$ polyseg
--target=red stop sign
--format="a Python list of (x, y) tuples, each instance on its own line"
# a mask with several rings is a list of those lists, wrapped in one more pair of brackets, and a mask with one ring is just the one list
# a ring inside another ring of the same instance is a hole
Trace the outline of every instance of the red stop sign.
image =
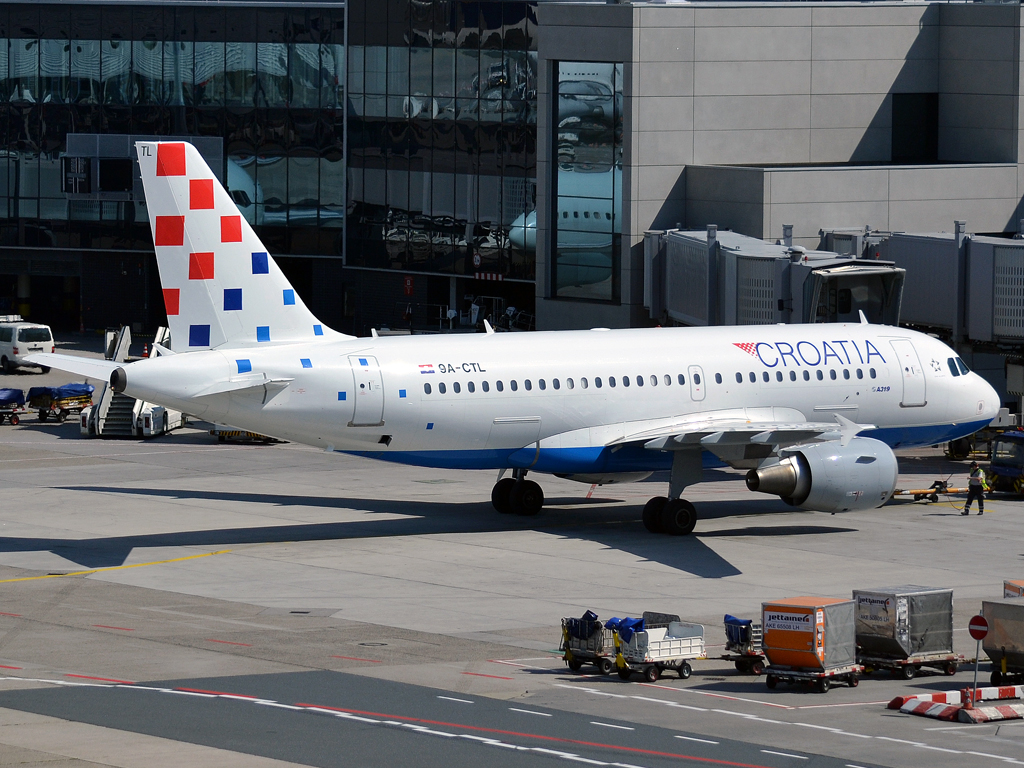
[(979, 641), (983, 639), (987, 636), (989, 629), (989, 624), (983, 615), (977, 615), (970, 620), (968, 628), (972, 638)]

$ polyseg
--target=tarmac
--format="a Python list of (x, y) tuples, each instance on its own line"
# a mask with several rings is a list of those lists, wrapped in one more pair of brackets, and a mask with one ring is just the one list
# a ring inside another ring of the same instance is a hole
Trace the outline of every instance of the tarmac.
[[(837, 685), (825, 696), (783, 686), (773, 691), (723, 660), (723, 613), (756, 618), (762, 601), (798, 595), (850, 596), (852, 590), (909, 584), (954, 588), (955, 651), (974, 658), (966, 623), (986, 599), (1000, 598), (1003, 578), (1024, 578), (1024, 526), (1016, 497), (993, 498), (984, 517), (959, 515), (962, 498), (936, 503), (897, 501), (873, 511), (830, 515), (799, 510), (747, 491), (734, 470), (707, 470), (704, 483), (686, 492), (702, 516), (693, 537), (649, 535), (638, 518), (644, 501), (665, 491), (664, 475), (636, 484), (595, 487), (539, 476), (548, 503), (536, 519), (499, 515), (489, 505), (494, 473), (401, 467), (297, 446), (218, 443), (201, 423), (151, 440), (81, 438), (76, 422), (40, 423), (31, 416), (0, 433), (0, 765), (86, 766), (350, 764), (331, 739), (344, 732), (348, 744), (369, 744), (363, 765), (395, 763), (396, 755), (379, 744), (401, 745), (405, 765), (495, 758), (439, 737), (429, 740), (421, 729), (482, 728), (512, 732), (519, 749), (492, 750), (509, 766), (539, 759), (529, 739), (574, 738), (577, 757), (607, 764), (677, 765), (680, 760), (727, 759), (752, 765), (1024, 766), (1024, 724), (948, 725), (887, 711), (883, 703), (908, 691), (957, 689), (970, 685), (973, 668), (951, 677), (923, 673), (910, 682), (872, 674), (855, 689)], [(591, 609), (604, 618), (662, 610), (705, 625), (709, 659), (694, 662), (694, 677), (646, 683), (568, 672), (558, 654), (560, 619)], [(426, 699), (443, 708), (437, 724), (382, 739), (379, 729), (398, 726), (298, 718), (296, 704), (375, 708), (385, 723), (397, 717), (428, 719)], [(965, 480), (966, 463), (947, 461), (937, 448), (900, 453), (900, 487), (926, 487), (938, 479)], [(251, 696), (281, 704), (254, 734), (251, 721), (234, 713)], [(68, 382), (67, 375), (26, 372), (0, 378), (0, 387)], [(630, 753), (630, 741), (679, 744), (681, 758)], [(219, 691), (182, 714), (178, 687)], [(279, 735), (297, 729), (306, 736), (291, 743)]]

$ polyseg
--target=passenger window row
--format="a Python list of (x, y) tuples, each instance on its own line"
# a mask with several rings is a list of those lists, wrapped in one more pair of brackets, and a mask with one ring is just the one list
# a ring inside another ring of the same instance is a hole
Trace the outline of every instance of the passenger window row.
[[(578, 386), (582, 389), (588, 389), (592, 384), (595, 389), (602, 389), (606, 383), (611, 388), (618, 386), (618, 379), (612, 375), (606, 378), (594, 377), (592, 381), (585, 376), (577, 381), (572, 378), (564, 379), (565, 389), (572, 390)], [(642, 388), (647, 383), (654, 388), (661, 382), (666, 386), (671, 386), (674, 380), (670, 374), (665, 374), (661, 377), (653, 374), (646, 378), (642, 375), (636, 375), (635, 385)], [(438, 394), (447, 394), (448, 384), (444, 381), (435, 383)], [(550, 387), (554, 390), (561, 390), (563, 381), (556, 378), (550, 381)], [(537, 379), (537, 388), (543, 391), (548, 389), (549, 383), (546, 379)], [(534, 381), (526, 378), (523, 382), (523, 388), (527, 391), (533, 391)], [(501, 380), (494, 382), (494, 387), (497, 392), (505, 392), (505, 383)], [(462, 392), (461, 382), (453, 382), (450, 387), (456, 395)], [(423, 392), (428, 395), (433, 393), (434, 388), (428, 381), (423, 384)], [(513, 392), (519, 391), (519, 381), (511, 380), (507, 387)], [(476, 383), (471, 381), (466, 383), (466, 390), (470, 393), (476, 393)], [(621, 379), (621, 385), (628, 388), (631, 384), (631, 377), (623, 375)], [(485, 393), (491, 390), (490, 382), (482, 381), (479, 388)], [(679, 385), (684, 385), (686, 380), (684, 374), (677, 374), (676, 379)], [(695, 384), (700, 384), (699, 376), (694, 375)]]
[[(851, 380), (851, 370), (842, 368), (842, 379)], [(797, 370), (789, 370), (789, 380), (793, 382), (798, 380)], [(802, 380), (811, 381), (811, 371), (804, 369), (802, 373)], [(857, 379), (860, 380), (864, 378), (864, 370), (858, 367), (854, 372)], [(777, 382), (783, 382), (785, 377), (782, 371), (775, 371), (775, 378)], [(838, 374), (835, 369), (829, 369), (828, 373), (831, 380), (838, 380)], [(824, 380), (824, 372), (819, 368), (815, 373), (815, 378), (819, 381)], [(735, 372), (736, 383), (744, 383), (744, 377), (742, 372)], [(762, 374), (762, 381), (766, 383), (771, 381), (770, 373), (765, 370)], [(747, 376), (750, 383), (756, 383), (757, 375), (753, 372), (749, 372)], [(870, 378), (875, 379), (877, 375), (875, 368), (869, 368), (868, 373)], [(721, 383), (721, 376), (716, 373), (716, 382)]]
[[(660, 378), (653, 374), (646, 378), (642, 375), (635, 375), (635, 386), (642, 387), (649, 383), (653, 388), (663, 382), (664, 386), (670, 386), (673, 382), (672, 376), (666, 373)], [(620, 380), (623, 387), (631, 386), (631, 377), (624, 375), (619, 380), (614, 376), (593, 378), (593, 388), (600, 389), (606, 384), (611, 388), (618, 387)], [(851, 373), (851, 369), (842, 369), (841, 373), (844, 380), (849, 380), (854, 376), (859, 380), (864, 380), (864, 369), (858, 368)], [(579, 378), (578, 386), (582, 389), (587, 389), (592, 385), (588, 377)], [(552, 390), (561, 390), (562, 381), (556, 377), (549, 382)], [(572, 378), (567, 378), (564, 382), (566, 389), (574, 390), (578, 383)], [(532, 391), (535, 385), (531, 379), (525, 379), (522, 385), (526, 391)], [(537, 388), (543, 391), (548, 389), (548, 381), (544, 379), (537, 379)], [(437, 390), (439, 394), (447, 394), (447, 383), (437, 382)], [(823, 381), (825, 377), (824, 370), (818, 369), (813, 372), (817, 381)], [(791, 382), (799, 381), (797, 370), (789, 370), (788, 377)], [(505, 383), (499, 379), (494, 385), (497, 392), (505, 392)], [(454, 382), (450, 385), (454, 393), (459, 394), (462, 390), (461, 382)], [(811, 371), (805, 369), (801, 371), (803, 381), (812, 381)], [(829, 380), (838, 380), (839, 374), (836, 369), (828, 369)], [(471, 381), (466, 384), (466, 388), (469, 393), (476, 393), (476, 383)], [(959, 375), (953, 357), (948, 362), (953, 375)], [(751, 371), (746, 376), (750, 383), (756, 383), (758, 379), (756, 373)], [(514, 392), (519, 390), (518, 380), (510, 380), (509, 389)], [(772, 377), (769, 372), (765, 371), (761, 373), (762, 382), (769, 383)], [(775, 371), (775, 380), (782, 383), (786, 378), (782, 371)], [(490, 392), (490, 382), (484, 381), (479, 385), (483, 392)], [(736, 383), (744, 383), (744, 374), (736, 371), (735, 378)], [(433, 390), (432, 386), (428, 381), (423, 388), (426, 395), (432, 394)], [(868, 368), (868, 376), (872, 379), (877, 378), (876, 368)], [(679, 385), (685, 385), (685, 376), (678, 373), (676, 379)], [(724, 379), (720, 373), (715, 373), (715, 383), (722, 384)], [(700, 375), (694, 374), (694, 383), (700, 385)], [(960, 364), (966, 374), (966, 366)]]

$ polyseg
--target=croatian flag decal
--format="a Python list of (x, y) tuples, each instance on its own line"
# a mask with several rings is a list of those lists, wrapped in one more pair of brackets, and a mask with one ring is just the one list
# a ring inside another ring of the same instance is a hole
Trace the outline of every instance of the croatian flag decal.
[(421, 364), (418, 366), (421, 374), (431, 374), (435, 373), (433, 364)]
[(734, 343), (734, 346), (736, 346), (742, 350), (755, 357), (758, 356), (756, 343), (745, 342), (747, 343)]

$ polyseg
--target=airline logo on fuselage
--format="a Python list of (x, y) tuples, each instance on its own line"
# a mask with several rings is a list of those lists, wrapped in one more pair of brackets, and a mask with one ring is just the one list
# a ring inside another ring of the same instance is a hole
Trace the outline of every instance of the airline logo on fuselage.
[(767, 367), (812, 367), (820, 365), (828, 365), (831, 361), (839, 365), (870, 364), (875, 357), (884, 365), (885, 359), (874, 344), (868, 340), (859, 342), (851, 340), (839, 340), (816, 342), (803, 340), (792, 344), (781, 340), (773, 343), (763, 342), (754, 342), (732, 343), (737, 347), (754, 357)]

